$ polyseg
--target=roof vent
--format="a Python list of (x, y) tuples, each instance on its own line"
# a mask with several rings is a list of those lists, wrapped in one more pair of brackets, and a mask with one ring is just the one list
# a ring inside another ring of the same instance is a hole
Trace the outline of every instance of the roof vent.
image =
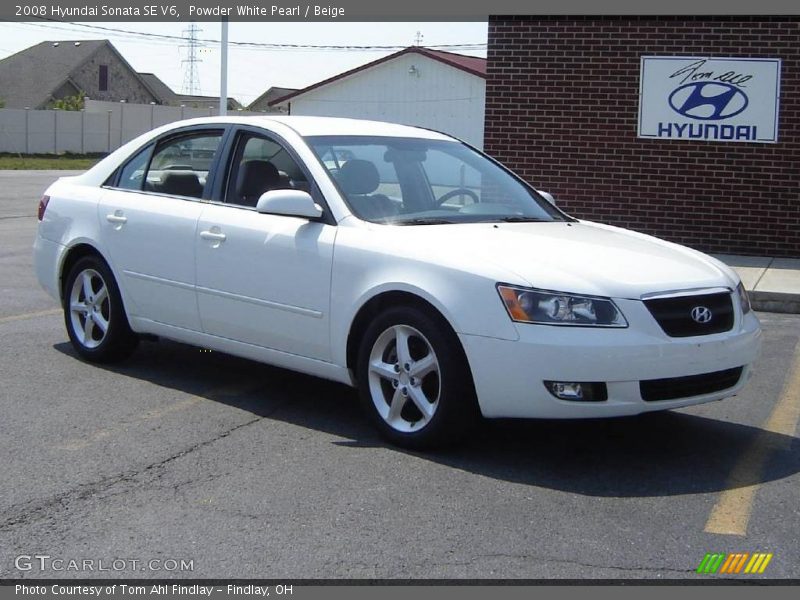
[(76, 41), (74, 44), (75, 47), (76, 45), (76, 47), (81, 45), (81, 42), (80, 41)]
[(54, 42), (53, 45), (53, 47), (57, 47), (59, 46), (59, 42)]

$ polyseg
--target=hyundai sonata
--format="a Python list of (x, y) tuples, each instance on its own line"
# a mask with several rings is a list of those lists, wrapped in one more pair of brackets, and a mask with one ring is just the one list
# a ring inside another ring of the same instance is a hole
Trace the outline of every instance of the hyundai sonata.
[(482, 417), (547, 418), (611, 417), (693, 405), (734, 395), (744, 386), (760, 347), (760, 328), (738, 276), (721, 262), (694, 250), (631, 231), (573, 218), (501, 164), (448, 135), (400, 125), (347, 119), (266, 116), (197, 119), (166, 125), (129, 142), (82, 175), (57, 180), (40, 202), (35, 261), (39, 282), (63, 306), (67, 333), (79, 356), (100, 363), (127, 358), (143, 333), (197, 345), (356, 386), (367, 414), (385, 438), (404, 446), (423, 447), (458, 439)]

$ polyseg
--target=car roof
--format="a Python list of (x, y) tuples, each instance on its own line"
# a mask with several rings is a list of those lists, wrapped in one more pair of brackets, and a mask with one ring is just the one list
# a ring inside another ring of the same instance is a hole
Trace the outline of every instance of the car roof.
[(248, 124), (257, 126), (261, 125), (268, 128), (274, 123), (278, 123), (290, 128), (303, 137), (334, 135), (406, 137), (440, 140), (453, 140), (450, 136), (441, 133), (426, 129), (393, 123), (377, 121), (334, 117), (269, 115), (261, 116), (243, 116), (229, 115), (222, 117), (206, 117), (183, 122), (184, 124), (221, 123), (231, 123)]

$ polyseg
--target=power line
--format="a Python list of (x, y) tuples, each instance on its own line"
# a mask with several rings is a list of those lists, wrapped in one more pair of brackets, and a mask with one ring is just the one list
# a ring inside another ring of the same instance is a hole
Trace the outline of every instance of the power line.
[[(383, 51), (402, 50), (408, 46), (402, 45), (343, 45), (327, 44), (323, 45), (311, 44), (297, 44), (273, 43), (238, 41), (228, 41), (229, 45), (238, 47), (271, 50), (330, 50), (353, 51)], [(185, 41), (184, 37), (174, 35), (145, 32), (73, 22), (64, 22), (70, 25), (87, 29), (108, 32), (130, 36), (137, 36), (150, 39), (156, 39), (176, 41)], [(441, 44), (425, 46), (430, 49), (453, 50), (481, 50), (487, 47), (487, 43), (461, 43), (457, 44)], [(197, 42), (211, 44), (220, 44), (221, 40), (209, 38), (198, 38)], [(65, 23), (57, 20), (43, 18), (44, 21), (52, 21), (56, 23)]]

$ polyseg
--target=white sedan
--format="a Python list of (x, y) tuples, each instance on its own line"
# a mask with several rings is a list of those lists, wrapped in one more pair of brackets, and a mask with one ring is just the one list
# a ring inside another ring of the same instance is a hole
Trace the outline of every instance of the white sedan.
[(81, 358), (101, 362), (126, 358), (142, 335), (159, 336), (357, 386), (367, 414), (386, 439), (410, 447), (425, 447), (461, 438), (481, 417), (548, 418), (608, 417), (681, 407), (731, 397), (745, 385), (760, 348), (761, 330), (738, 276), (721, 262), (694, 250), (631, 231), (575, 219), (499, 163), (445, 134), (394, 124), (332, 118), (268, 117), (201, 118), (167, 125), (131, 141), (80, 176), (63, 178), (50, 186), (40, 204), (35, 259), (38, 281), (62, 304), (70, 340)]

